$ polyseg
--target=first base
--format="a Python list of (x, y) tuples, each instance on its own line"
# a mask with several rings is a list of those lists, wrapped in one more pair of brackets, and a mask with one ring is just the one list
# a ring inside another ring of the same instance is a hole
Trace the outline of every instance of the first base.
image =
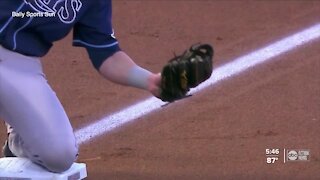
[(86, 165), (83, 163), (74, 163), (70, 168), (70, 169), (62, 173), (53, 173), (46, 170), (40, 166), (37, 165), (33, 163), (28, 159), (24, 158), (10, 157), (12, 158), (0, 158), (0, 180), (76, 180), (83, 179), (87, 177)]

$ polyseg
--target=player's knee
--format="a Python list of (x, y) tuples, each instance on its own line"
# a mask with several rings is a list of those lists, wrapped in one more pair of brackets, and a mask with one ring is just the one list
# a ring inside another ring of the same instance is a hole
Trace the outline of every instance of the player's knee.
[(44, 166), (50, 171), (59, 173), (62, 172), (63, 172), (69, 169), (76, 159), (78, 151), (77, 147), (73, 146), (60, 146), (62, 147), (51, 149), (53, 150), (48, 151), (45, 156), (41, 158)]

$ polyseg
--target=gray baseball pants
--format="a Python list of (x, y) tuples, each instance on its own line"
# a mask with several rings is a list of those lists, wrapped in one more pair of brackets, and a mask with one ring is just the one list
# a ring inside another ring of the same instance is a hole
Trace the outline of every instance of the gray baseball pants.
[(13, 154), (19, 157), (27, 157), (35, 163), (40, 165), (53, 172), (62, 172), (66, 170), (72, 165), (76, 158), (78, 151), (72, 127), (68, 118), (62, 106), (55, 93), (49, 85), (43, 72), (41, 62), (39, 58), (26, 56), (8, 50), (0, 46), (0, 119), (2, 119), (12, 126), (13, 130), (8, 137), (9, 147)]

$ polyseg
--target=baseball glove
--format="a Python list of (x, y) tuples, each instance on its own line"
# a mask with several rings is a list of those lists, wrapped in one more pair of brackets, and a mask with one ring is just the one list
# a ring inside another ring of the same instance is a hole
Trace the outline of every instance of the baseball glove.
[(212, 46), (208, 44), (197, 44), (193, 45), (181, 55), (177, 56), (173, 58), (163, 67), (161, 75), (161, 92), (160, 99), (163, 101), (172, 102), (179, 99), (186, 97), (187, 92), (192, 88), (197, 86), (206, 80), (211, 76), (212, 72), (212, 60), (214, 52)]

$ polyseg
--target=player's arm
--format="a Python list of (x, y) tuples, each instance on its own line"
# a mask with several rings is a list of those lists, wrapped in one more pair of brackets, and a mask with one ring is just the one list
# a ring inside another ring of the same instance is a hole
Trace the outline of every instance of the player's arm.
[(131, 58), (124, 53), (120, 48), (117, 40), (114, 36), (111, 20), (112, 11), (111, 0), (105, 0), (103, 1), (95, 1), (92, 9), (88, 9), (88, 13), (77, 22), (74, 27), (74, 36), (73, 45), (76, 46), (85, 47), (88, 53), (90, 59), (94, 67), (107, 79), (119, 84), (131, 86), (150, 91), (153, 95), (158, 96), (158, 81), (160, 84), (160, 76), (152, 73), (136, 65)]
[(137, 65), (126, 53), (122, 51), (118, 51), (111, 56), (106, 59), (99, 68), (99, 72), (107, 79), (113, 82), (124, 85), (138, 88), (146, 90), (152, 93), (153, 95), (158, 96), (160, 95), (159, 90), (160, 83), (161, 79), (160, 74), (155, 74)]

